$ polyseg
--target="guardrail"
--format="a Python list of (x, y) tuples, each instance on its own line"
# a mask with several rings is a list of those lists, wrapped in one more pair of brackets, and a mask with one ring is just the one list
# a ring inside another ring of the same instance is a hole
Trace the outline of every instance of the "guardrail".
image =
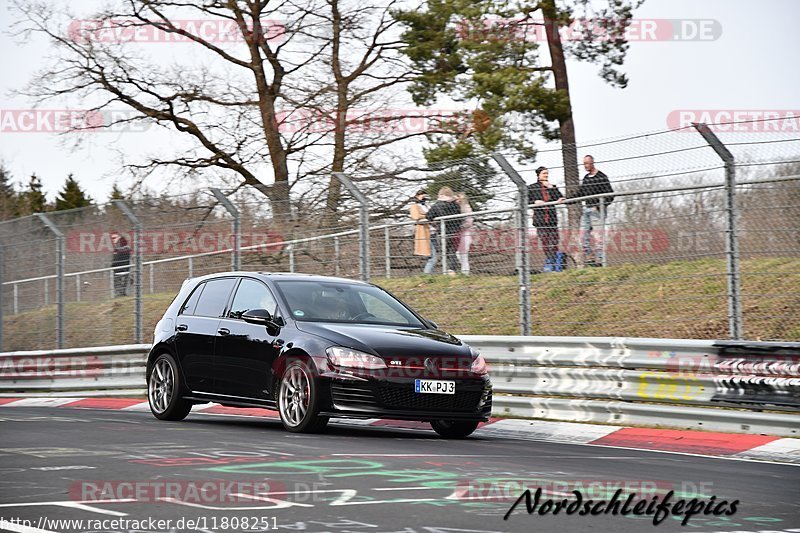
[(145, 369), (146, 355), (150, 348), (149, 344), (127, 345), (51, 350), (24, 351), (0, 353), (0, 396), (120, 396), (145, 394)]
[[(494, 415), (630, 425), (647, 425), (797, 436), (800, 432), (800, 343), (778, 343), (594, 337), (460, 336), (465, 341), (480, 350), (490, 365), (494, 387)], [(2, 353), (0, 357), (0, 396), (30, 396), (145, 395), (144, 363), (149, 344), (76, 349)]]

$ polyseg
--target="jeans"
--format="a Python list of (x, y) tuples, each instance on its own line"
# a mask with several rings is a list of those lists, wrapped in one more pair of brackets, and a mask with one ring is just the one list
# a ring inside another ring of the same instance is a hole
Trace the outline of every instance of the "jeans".
[[(580, 226), (582, 246), (585, 257), (594, 256), (597, 262), (602, 264), (604, 259), (604, 226), (599, 207), (584, 207), (582, 213)], [(596, 250), (592, 245), (592, 234), (594, 229), (595, 231), (595, 240)]]
[(556, 263), (560, 237), (557, 227), (551, 227), (537, 227), (537, 235), (542, 245), (547, 261), (554, 265)]
[[(447, 271), (456, 271), (460, 269), (460, 262), (456, 254), (457, 246), (457, 235), (448, 235), (446, 241), (446, 249)], [(437, 264), (438, 257), (441, 253), (441, 239), (439, 235), (431, 235), (431, 256), (424, 268), (423, 272), (427, 274), (432, 274)]]
[(447, 271), (459, 271), (461, 268), (460, 260), (458, 259), (457, 252), (459, 236), (456, 234), (454, 235), (448, 235), (446, 238), (446, 251)]
[(430, 239), (430, 248), (431, 254), (422, 271), (426, 274), (432, 274), (438, 260), (438, 240), (436, 235), (431, 234)]

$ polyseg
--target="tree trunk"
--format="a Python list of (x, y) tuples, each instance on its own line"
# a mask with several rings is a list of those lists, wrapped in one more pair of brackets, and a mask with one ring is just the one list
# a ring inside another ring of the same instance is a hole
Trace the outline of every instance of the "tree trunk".
[[(336, 85), (336, 91), (337, 103), (335, 112), (334, 127), (333, 159), (331, 168), (331, 172), (343, 172), (344, 168), (346, 152), (345, 143), (345, 135), (347, 123), (347, 114), (349, 107), (348, 95), (349, 81), (342, 71), (340, 54), (342, 23), (342, 18), (338, 6), (338, 0), (331, 0), (332, 30), (332, 52), (331, 65)], [(338, 207), (341, 195), (341, 184), (335, 176), (331, 176), (327, 193), (325, 218), (324, 225), (331, 228), (338, 223)]]
[[(567, 103), (567, 111), (559, 120), (559, 129), (562, 146), (562, 158), (564, 169), (566, 192), (566, 197), (573, 197), (577, 192), (580, 183), (576, 142), (575, 128), (572, 115), (567, 68), (562, 44), (559, 31), (560, 27), (558, 12), (554, 0), (543, 0), (541, 4), (554, 77), (556, 90), (563, 95)], [(578, 228), (580, 219), (580, 204), (570, 204), (568, 208), (568, 222), (570, 228)]]
[[(260, 44), (260, 36), (265, 35), (260, 22), (261, 10), (257, 6), (252, 13), (253, 32), (246, 35), (245, 40), (249, 47), (251, 58), (250, 68), (253, 72), (258, 94), (258, 104), (262, 127), (274, 174), (274, 184), (263, 188), (257, 187), (270, 198), (273, 219), (276, 224), (284, 223), (291, 219), (291, 207), (289, 193), (289, 174), (286, 150), (281, 139), (276, 120), (275, 106), (285, 73), (283, 67), (271, 51), (262, 54), (263, 49)], [(273, 69), (273, 79), (268, 82), (263, 63), (269, 63)]]

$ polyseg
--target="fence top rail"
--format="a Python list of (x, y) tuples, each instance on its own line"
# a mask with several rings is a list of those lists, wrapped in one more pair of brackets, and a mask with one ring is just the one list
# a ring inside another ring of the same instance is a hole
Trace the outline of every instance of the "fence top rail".
[[(332, 234), (283, 241), (267, 244), (262, 244), (250, 245), (240, 248), (240, 251), (245, 251), (258, 249), (267, 246), (272, 247), (285, 245), (289, 247), (295, 244), (306, 242), (310, 242), (350, 235), (358, 234), (358, 230), (349, 230)], [(230, 253), (235, 251), (234, 247), (224, 249), (185, 255), (174, 257), (151, 260), (142, 262), (142, 266), (146, 266), (165, 263), (183, 261), (196, 258)], [(123, 265), (115, 267), (107, 267), (82, 271), (65, 273), (64, 277), (73, 277), (90, 274), (129, 269), (132, 265)], [(59, 277), (55, 274), (7, 281), (2, 282), (3, 286), (53, 279)]]
[[(723, 188), (728, 185), (724, 182), (719, 183), (687, 186), (665, 187), (667, 188), (627, 191), (622, 191), (569, 198), (564, 198), (564, 202), (554, 201), (544, 202), (535, 206), (537, 207), (576, 203), (582, 202), (589, 199), (600, 199), (609, 197), (613, 197), (617, 198), (627, 196), (632, 196), (644, 194), (654, 194), (705, 189), (716, 189)], [(791, 175), (762, 180), (737, 181), (735, 185), (740, 186), (755, 185), (800, 180), (800, 175)], [(480, 211), (469, 213), (462, 213), (437, 217), (437, 220), (446, 220), (464, 218), (470, 216), (500, 212), (515, 211), (518, 209), (507, 209)], [(653, 176), (654, 179), (659, 176)]]
[(43, 357), (47, 356), (54, 357), (87, 356), (116, 355), (148, 353), (151, 348), (152, 344), (133, 344), (129, 345), (118, 345), (63, 349), (22, 351), (4, 352), (0, 353), (0, 358), (37, 357)]

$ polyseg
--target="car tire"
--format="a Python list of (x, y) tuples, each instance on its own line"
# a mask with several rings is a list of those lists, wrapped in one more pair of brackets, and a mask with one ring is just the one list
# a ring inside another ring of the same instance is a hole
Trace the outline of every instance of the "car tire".
[(445, 438), (456, 439), (464, 438), (472, 434), (477, 428), (479, 424), (479, 421), (458, 421), (438, 420), (431, 422), (431, 426), (436, 433)]
[(158, 356), (154, 362), (148, 377), (148, 401), (151, 411), (155, 417), (161, 420), (179, 421), (184, 419), (190, 412), (192, 403), (182, 398), (183, 386), (178, 366), (174, 358), (170, 355), (165, 353)]
[(301, 433), (315, 433), (323, 431), (329, 421), (329, 417), (319, 416), (319, 387), (309, 366), (302, 361), (293, 361), (285, 368), (278, 386), (277, 404), (281, 422), (287, 431)]

